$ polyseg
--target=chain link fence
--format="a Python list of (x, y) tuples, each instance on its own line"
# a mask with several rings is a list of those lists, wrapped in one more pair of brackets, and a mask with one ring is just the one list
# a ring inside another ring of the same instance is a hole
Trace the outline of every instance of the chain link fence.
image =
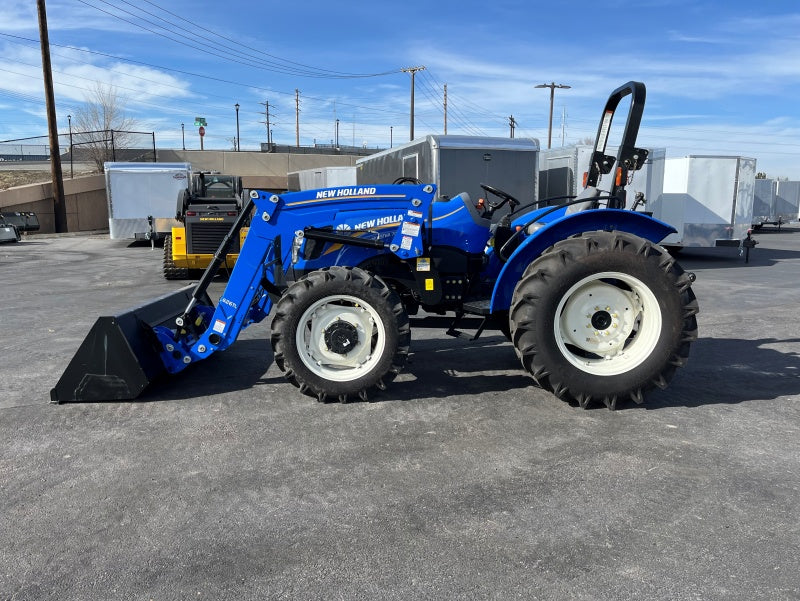
[[(138, 162), (156, 162), (156, 151), (155, 132), (126, 131), (109, 129), (94, 131), (75, 131), (60, 133), (58, 137), (59, 153), (64, 169), (68, 165), (73, 169), (75, 164), (90, 165), (93, 170), (102, 171), (104, 162), (113, 161)], [(29, 162), (49, 160), (51, 147), (48, 135), (0, 141), (0, 162)]]
[[(50, 155), (50, 148), (48, 136), (42, 137), (24, 138), (20, 139), (0, 141), (0, 161), (6, 162), (23, 161), (39, 161), (48, 160)], [(67, 152), (69, 147), (59, 147), (59, 153), (63, 154)]]

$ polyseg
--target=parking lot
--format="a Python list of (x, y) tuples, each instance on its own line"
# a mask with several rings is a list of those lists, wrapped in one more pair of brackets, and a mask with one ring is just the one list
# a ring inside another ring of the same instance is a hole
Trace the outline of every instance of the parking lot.
[[(138, 401), (49, 405), (49, 393), (95, 319), (181, 287), (161, 277), (161, 250), (96, 236), (34, 236), (0, 247), (2, 355), (0, 369), (0, 600), (68, 599), (637, 599), (800, 600), (800, 226), (779, 231), (764, 230), (748, 264), (732, 248), (685, 250), (678, 256), (683, 267), (697, 274), (700, 338), (668, 389), (650, 392), (647, 404), (581, 410), (534, 386), (503, 336), (489, 331), (476, 341), (445, 336), (446, 321), (431, 317), (413, 319), (412, 362), (387, 391), (370, 403), (320, 404), (286, 383), (272, 360), (268, 322), (248, 328), (233, 347), (150, 389)], [(225, 283), (211, 285), (216, 299)]]

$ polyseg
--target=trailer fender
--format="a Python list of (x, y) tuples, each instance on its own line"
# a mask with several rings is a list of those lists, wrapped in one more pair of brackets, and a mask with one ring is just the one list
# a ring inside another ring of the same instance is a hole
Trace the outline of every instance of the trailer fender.
[(533, 234), (526, 237), (505, 263), (496, 281), (492, 296), (490, 307), (491, 312), (508, 310), (514, 290), (528, 265), (539, 256), (543, 251), (559, 241), (589, 231), (603, 230), (608, 231), (623, 231), (657, 243), (676, 230), (668, 224), (643, 214), (625, 210), (600, 209), (583, 211), (554, 220)]

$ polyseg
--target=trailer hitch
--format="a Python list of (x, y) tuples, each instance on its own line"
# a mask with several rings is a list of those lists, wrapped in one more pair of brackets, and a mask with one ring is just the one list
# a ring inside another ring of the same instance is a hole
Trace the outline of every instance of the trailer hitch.
[(758, 241), (752, 238), (752, 230), (748, 230), (745, 238), (740, 240), (739, 249), (739, 256), (745, 255), (745, 263), (749, 263), (750, 249), (754, 248), (758, 243)]

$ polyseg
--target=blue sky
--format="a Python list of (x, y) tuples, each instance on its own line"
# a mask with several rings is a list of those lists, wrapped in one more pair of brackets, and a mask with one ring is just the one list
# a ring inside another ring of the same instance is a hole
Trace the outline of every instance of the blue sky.
[[(550, 91), (533, 86), (556, 81), (572, 88), (555, 92), (553, 146), (561, 145), (562, 133), (567, 145), (594, 135), (604, 101), (614, 88), (629, 80), (643, 81), (649, 90), (639, 145), (667, 148), (667, 155), (714, 154), (752, 156), (769, 176), (800, 179), (800, 4), (795, 0), (748, 2), (736, 0), (621, 0), (554, 2), (495, 0), (372, 2), (348, 0), (308, 0), (265, 2), (182, 0), (47, 0), (47, 7), (59, 125), (66, 132), (68, 114), (76, 112), (96, 82), (114, 85), (128, 115), (137, 121), (140, 130), (155, 131), (158, 147), (181, 147), (181, 122), (186, 124), (186, 148), (199, 148), (194, 116), (207, 118), (206, 148), (230, 148), (237, 129), (234, 104), (238, 103), (242, 149), (257, 149), (266, 139), (264, 102), (269, 102), (274, 143), (295, 143), (295, 90), (299, 90), (301, 145), (332, 142), (339, 119), (339, 143), (386, 147), (408, 141), (410, 76), (399, 69), (425, 65), (416, 76), (416, 136), (444, 131), (443, 85), (448, 89), (448, 133), (509, 136), (508, 116), (516, 118), (516, 137), (536, 137), (546, 146)], [(47, 133), (35, 1), (3, 0), (0, 4), (0, 140)]]

